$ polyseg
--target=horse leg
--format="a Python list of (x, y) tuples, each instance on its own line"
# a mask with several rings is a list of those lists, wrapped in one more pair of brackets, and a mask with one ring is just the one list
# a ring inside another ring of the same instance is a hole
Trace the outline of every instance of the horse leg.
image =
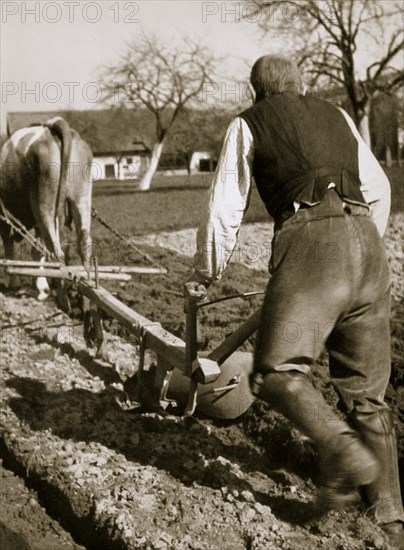
[[(1, 236), (3, 241), (4, 253), (6, 259), (15, 260), (16, 258), (16, 243), (11, 236), (2, 234)], [(21, 285), (20, 277), (17, 275), (7, 275), (7, 279), (6, 286), (10, 289), (18, 289)]]
[[(56, 259), (62, 263), (64, 263), (64, 254), (60, 240), (57, 220), (54, 224), (49, 218), (46, 221), (38, 223), (38, 228), (42, 239), (47, 249), (54, 255)], [(56, 283), (57, 301), (62, 310), (69, 312), (71, 309), (69, 299), (67, 293), (65, 282), (58, 279)]]
[[(41, 301), (45, 300), (49, 296), (50, 292), (50, 288), (47, 281), (46, 277), (39, 277), (35, 279), (35, 285), (38, 292), (37, 299)], [(46, 259), (44, 255), (34, 247), (32, 247), (31, 252), (32, 259), (39, 262), (43, 263)], [(35, 231), (35, 235), (37, 239), (40, 239), (40, 235), (37, 229)]]
[(75, 201), (69, 201), (69, 207), (71, 210), (76, 232), (76, 237), (77, 247), (82, 263), (86, 270), (89, 270), (92, 256), (92, 242), (90, 234), (91, 216), (91, 197), (87, 196), (89, 192), (88, 192)]

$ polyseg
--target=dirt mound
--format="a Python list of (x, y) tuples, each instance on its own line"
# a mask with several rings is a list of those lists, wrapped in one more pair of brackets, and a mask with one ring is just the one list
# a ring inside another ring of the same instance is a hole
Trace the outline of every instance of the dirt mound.
[(84, 547), (77, 545), (70, 536), (57, 522), (50, 518), (41, 504), (35, 491), (26, 487), (22, 479), (18, 477), (9, 469), (5, 467), (0, 458), (0, 480), (2, 505), (0, 509), (0, 538), (2, 550), (84, 550)]
[[(119, 337), (128, 336), (116, 322), (105, 317), (109, 341), (102, 360), (97, 360), (84, 350), (80, 337), (79, 296), (72, 291), (71, 295), (76, 311), (75, 322), (57, 312), (51, 303), (39, 304), (29, 296), (1, 298), (2, 322), (1, 356), (3, 365), (0, 430), (5, 446), (36, 484), (46, 486), (45, 499), (48, 507), (67, 517), (67, 527), (86, 548), (164, 549), (189, 550), (219, 548), (224, 550), (301, 549), (360, 550), (389, 548), (382, 534), (358, 507), (343, 513), (331, 513), (320, 519), (313, 517), (316, 471), (315, 449), (282, 418), (258, 401), (236, 422), (215, 422), (204, 419), (185, 419), (172, 415), (124, 413), (115, 403), (121, 385), (137, 368), (137, 349), (132, 337), (124, 344)], [(175, 251), (149, 247), (155, 259), (169, 268), (168, 276), (140, 276), (128, 284), (109, 285), (119, 298), (151, 320), (156, 321), (178, 336), (184, 337), (182, 282), (190, 271), (190, 259)], [(386, 240), (393, 281), (392, 333), (393, 337), (393, 373), (388, 398), (399, 418), (403, 418), (403, 354), (402, 277), (399, 243), (403, 237), (402, 216), (392, 220)], [(200, 349), (216, 345), (259, 305), (260, 297), (245, 301), (224, 302), (202, 311), (199, 317)], [(268, 273), (235, 263), (230, 266), (223, 282), (212, 286), (211, 297), (265, 288)], [(313, 378), (333, 404), (336, 398), (326, 378), (327, 358), (325, 354), (313, 372)], [(115, 241), (104, 240), (97, 243), (103, 248), (103, 263), (113, 262)], [(129, 265), (140, 261), (129, 248), (124, 256)], [(399, 437), (402, 452), (404, 436), (401, 423)], [(251, 339), (243, 348), (251, 350), (255, 342)], [(255, 241), (261, 236), (261, 227), (256, 226)]]
[[(58, 344), (57, 338), (50, 338), (46, 327), (39, 333), (25, 325), (23, 331), (8, 332), (2, 347), (5, 368), (2, 380), (2, 402), (1, 435), (6, 447), (37, 485), (46, 485), (45, 498), (47, 505), (59, 514), (67, 516), (66, 524), (79, 542), (88, 548), (167, 549), (251, 549), (274, 548), (343, 549), (387, 548), (384, 537), (358, 509), (342, 514), (332, 513), (320, 520), (312, 517), (315, 488), (307, 473), (312, 470), (313, 450), (278, 416), (263, 409), (259, 403), (236, 422), (229, 423), (154, 414), (128, 414), (116, 407), (116, 370), (104, 361), (96, 361), (86, 353), (76, 351), (74, 342)], [(44, 321), (55, 311), (50, 305), (42, 304), (38, 307), (32, 298), (8, 298), (2, 304), (7, 323), (16, 326), (21, 320)]]

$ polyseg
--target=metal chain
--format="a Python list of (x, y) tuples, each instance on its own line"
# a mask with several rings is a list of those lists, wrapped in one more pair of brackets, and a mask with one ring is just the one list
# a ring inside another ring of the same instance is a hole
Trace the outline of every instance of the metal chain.
[(111, 232), (118, 238), (134, 250), (142, 257), (149, 262), (155, 267), (166, 269), (166, 268), (157, 262), (146, 253), (142, 251), (135, 245), (130, 241), (123, 236), (120, 232), (110, 226), (100, 215), (93, 207), (92, 209), (92, 217), (97, 220), (97, 221)]
[[(0, 220), (8, 225), (34, 248), (43, 255), (51, 259), (57, 259), (43, 244), (40, 240), (34, 237), (19, 220), (8, 211), (0, 196), (0, 206), (3, 214), (0, 214)], [(163, 268), (163, 266), (154, 260), (146, 253), (142, 251), (115, 229), (110, 226), (99, 214), (93, 207), (92, 210), (92, 217), (111, 232), (118, 238), (138, 253), (142, 257), (152, 264), (154, 267)]]
[(35, 238), (19, 220), (8, 211), (0, 196), (0, 206), (3, 213), (4, 214), (0, 214), (0, 220), (8, 225), (18, 234), (25, 240), (43, 256), (53, 259), (57, 259), (55, 255), (50, 252), (43, 244), (39, 239)]

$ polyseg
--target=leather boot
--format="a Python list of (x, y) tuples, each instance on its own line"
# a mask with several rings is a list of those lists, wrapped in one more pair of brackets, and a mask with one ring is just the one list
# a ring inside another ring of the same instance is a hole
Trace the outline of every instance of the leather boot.
[(320, 392), (316, 390), (304, 374), (297, 371), (275, 371), (265, 375), (255, 374), (252, 386), (252, 392), (260, 398), (266, 401), (271, 408), (285, 416), (301, 431), (318, 445), (320, 461), (320, 484), (318, 500), (318, 508), (324, 512), (331, 509), (339, 509), (358, 500), (359, 496), (358, 491), (359, 486), (366, 485), (374, 481), (378, 477), (379, 467), (377, 460), (371, 451), (360, 440), (357, 433), (345, 422), (337, 416), (333, 410), (326, 402)]
[(392, 547), (404, 549), (404, 511), (401, 497), (396, 440), (392, 413), (389, 408), (384, 408), (372, 414), (359, 413), (355, 411), (350, 415), (350, 423), (360, 434), (362, 439), (373, 452), (381, 465), (380, 473), (376, 480), (368, 486), (363, 488), (362, 495), (364, 501), (380, 526), (389, 538)]

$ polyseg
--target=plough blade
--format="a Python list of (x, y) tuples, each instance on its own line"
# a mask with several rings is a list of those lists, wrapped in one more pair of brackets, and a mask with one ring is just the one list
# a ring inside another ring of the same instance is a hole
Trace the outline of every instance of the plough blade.
[[(252, 371), (253, 357), (251, 353), (245, 352), (234, 352), (229, 358), (220, 365), (221, 373), (214, 382), (198, 385), (196, 408), (195, 412), (211, 418), (224, 419), (234, 419), (244, 413), (250, 406), (254, 400), (249, 385), (249, 376)], [(181, 409), (186, 408), (190, 388), (191, 380), (178, 369), (173, 369), (166, 394), (168, 400), (175, 400)]]

